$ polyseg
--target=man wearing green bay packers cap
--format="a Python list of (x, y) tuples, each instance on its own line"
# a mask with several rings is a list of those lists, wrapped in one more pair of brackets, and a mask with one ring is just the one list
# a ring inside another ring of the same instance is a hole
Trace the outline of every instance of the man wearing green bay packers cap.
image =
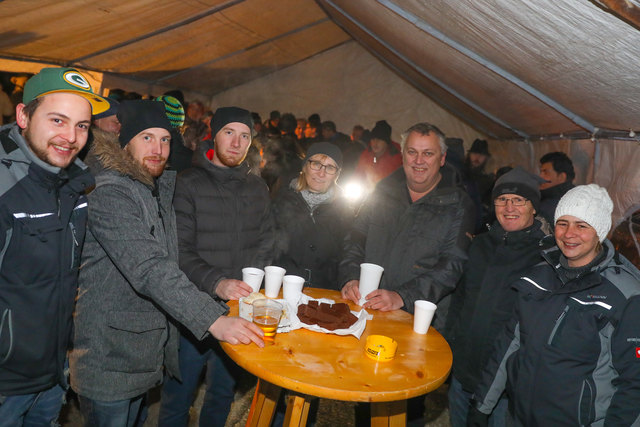
[(22, 102), (16, 106), (16, 122), (0, 128), (0, 254), (0, 425), (55, 425), (67, 385), (64, 370), (71, 328), (81, 249), (83, 244), (87, 219), (87, 201), (84, 191), (95, 183), (85, 164), (75, 157), (87, 142), (92, 113), (102, 112), (109, 105), (104, 99), (94, 94), (86, 78), (73, 68), (45, 68), (26, 82)]

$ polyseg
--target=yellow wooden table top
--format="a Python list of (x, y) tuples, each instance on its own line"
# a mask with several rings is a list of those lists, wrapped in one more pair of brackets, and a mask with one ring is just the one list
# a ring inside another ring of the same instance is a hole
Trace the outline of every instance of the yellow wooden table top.
[[(248, 345), (233, 345), (221, 342), (223, 350), (240, 366), (258, 377), (278, 386), (302, 393), (335, 400), (381, 402), (402, 400), (427, 393), (437, 388), (446, 380), (452, 364), (452, 353), (445, 339), (432, 327), (425, 336), (413, 332), (413, 316), (402, 310), (387, 312), (369, 310), (374, 319), (367, 321), (366, 329), (359, 340), (353, 336), (342, 336), (320, 333), (302, 329), (276, 335), (274, 343), (261, 348), (252, 343)], [(367, 335), (386, 335), (397, 341), (398, 347), (395, 359), (385, 362), (376, 362), (365, 355), (364, 351)], [(330, 298), (337, 302), (345, 302), (337, 291), (304, 287), (303, 293), (314, 298)], [(238, 316), (238, 301), (229, 301), (230, 316)], [(357, 311), (359, 306), (349, 303), (352, 310)]]

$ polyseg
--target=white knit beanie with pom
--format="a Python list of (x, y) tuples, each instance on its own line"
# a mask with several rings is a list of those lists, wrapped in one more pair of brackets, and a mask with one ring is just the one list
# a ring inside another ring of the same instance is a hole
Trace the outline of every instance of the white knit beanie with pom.
[(573, 216), (587, 223), (595, 229), (601, 243), (605, 239), (611, 227), (612, 222), (611, 217), (613, 209), (613, 202), (605, 189), (595, 184), (584, 185), (577, 186), (568, 191), (560, 200), (555, 211), (554, 224), (561, 217), (565, 215)]

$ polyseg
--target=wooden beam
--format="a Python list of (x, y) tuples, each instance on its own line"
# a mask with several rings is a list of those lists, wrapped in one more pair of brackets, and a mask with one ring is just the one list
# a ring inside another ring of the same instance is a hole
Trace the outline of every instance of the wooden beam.
[(595, 2), (606, 10), (611, 12), (623, 20), (632, 25), (637, 29), (640, 30), (640, 8), (635, 1), (625, 0), (594, 0)]
[[(43, 68), (50, 67), (54, 67), (58, 66), (49, 63), (30, 61), (23, 61), (0, 58), (0, 70), (15, 73), (25, 73), (36, 74)], [(102, 72), (86, 70), (81, 67), (71, 67), (75, 68), (83, 74), (93, 89), (95, 93), (100, 94), (102, 93), (102, 84), (104, 76)]]

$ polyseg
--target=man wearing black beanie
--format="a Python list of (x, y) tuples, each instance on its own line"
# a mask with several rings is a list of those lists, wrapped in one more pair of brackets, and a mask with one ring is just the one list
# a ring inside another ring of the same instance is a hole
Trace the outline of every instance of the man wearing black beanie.
[[(177, 179), (174, 203), (177, 220), (180, 267), (191, 281), (203, 291), (220, 300), (237, 300), (252, 293), (251, 287), (242, 280), (242, 268), (251, 266), (261, 268), (271, 263), (274, 243), (273, 227), (267, 186), (261, 178), (251, 173), (244, 160), (251, 144), (253, 123), (250, 112), (239, 107), (222, 107), (217, 109), (211, 121), (214, 151), (211, 160), (206, 156), (209, 147), (204, 147), (194, 155), (193, 167), (181, 173)], [(222, 350), (215, 340), (198, 343), (190, 333), (180, 336), (180, 366), (181, 380), (166, 378), (162, 393), (159, 426), (178, 427), (187, 425), (189, 412), (203, 367), (207, 365), (207, 392), (200, 414), (200, 425), (224, 426), (233, 400), (235, 383), (242, 371)]]
[(89, 195), (88, 229), (82, 257), (75, 317), (73, 348), (69, 356), (72, 389), (78, 394), (86, 425), (125, 425), (138, 423), (146, 392), (162, 381), (164, 372), (179, 378), (178, 353), (178, 333), (173, 321), (179, 322), (199, 340), (212, 337), (235, 344), (254, 342), (262, 347), (262, 331), (244, 319), (226, 317), (227, 306), (200, 291), (179, 268), (175, 214), (171, 203), (174, 189), (175, 172), (165, 170), (170, 148), (170, 125), (162, 102), (146, 100), (124, 101), (119, 107), (118, 118), (122, 125), (120, 136), (104, 133), (97, 136), (87, 158), (96, 177), (96, 187)]

